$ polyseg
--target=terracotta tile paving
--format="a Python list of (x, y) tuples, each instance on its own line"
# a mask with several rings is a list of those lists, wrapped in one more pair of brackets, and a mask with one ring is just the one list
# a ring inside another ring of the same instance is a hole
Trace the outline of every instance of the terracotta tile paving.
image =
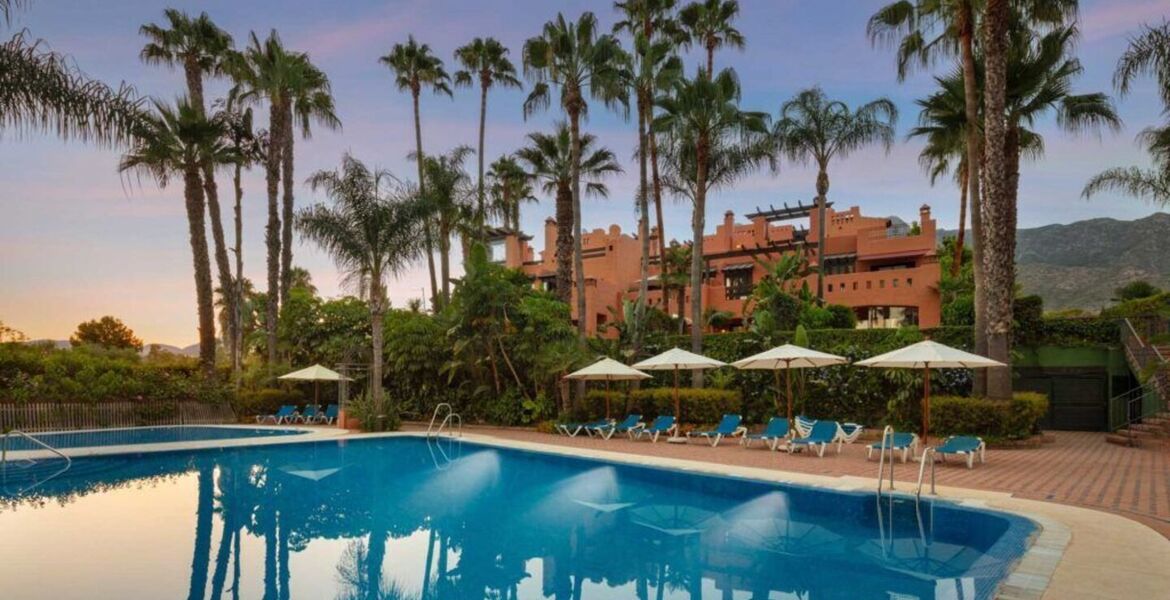
[[(937, 481), (939, 485), (1007, 492), (1019, 497), (1082, 506), (1116, 513), (1143, 523), (1170, 539), (1170, 445), (1152, 445), (1142, 448), (1127, 448), (1104, 443), (1103, 434), (1086, 432), (1053, 432), (1054, 442), (1027, 449), (990, 449), (987, 454), (987, 463), (968, 470), (957, 462), (937, 465)], [(773, 453), (757, 445), (748, 450), (733, 441), (724, 441), (718, 449), (695, 442), (685, 445), (628, 441), (625, 437), (606, 440), (581, 436), (575, 438), (541, 433), (529, 429), (486, 427), (468, 427), (468, 432), (522, 441), (695, 460), (833, 476), (846, 475), (875, 478), (877, 461), (866, 461), (864, 442), (845, 446), (840, 456), (829, 450), (823, 458), (802, 454)], [(912, 462), (896, 465), (895, 478), (900, 481), (916, 482), (918, 465)]]

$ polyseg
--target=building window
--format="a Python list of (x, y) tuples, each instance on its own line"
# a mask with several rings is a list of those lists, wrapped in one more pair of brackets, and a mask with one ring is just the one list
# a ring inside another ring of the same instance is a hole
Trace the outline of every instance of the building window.
[(857, 282), (853, 282), (852, 285), (852, 290), (856, 291), (858, 288), (858, 284)]
[(908, 277), (906, 280), (906, 283), (907, 287), (912, 287), (913, 283), (913, 278)]
[(855, 272), (856, 258), (853, 254), (843, 256), (832, 256), (826, 257), (823, 272), (827, 275), (849, 274)]
[(867, 290), (872, 289), (872, 281), (866, 281), (866, 288)]
[(884, 280), (879, 280), (879, 289), (884, 289), (885, 287), (885, 280), (883, 279)]
[(729, 271), (724, 271), (725, 290), (727, 299), (740, 299), (748, 297), (751, 294), (753, 286), (751, 269), (739, 269), (741, 270)]
[(898, 278), (894, 278), (893, 280), (892, 278), (892, 287), (897, 288), (899, 287), (899, 280)]
[(828, 289), (827, 291), (831, 293), (832, 291), (833, 293), (833, 284), (831, 283), (829, 284), (828, 285)]

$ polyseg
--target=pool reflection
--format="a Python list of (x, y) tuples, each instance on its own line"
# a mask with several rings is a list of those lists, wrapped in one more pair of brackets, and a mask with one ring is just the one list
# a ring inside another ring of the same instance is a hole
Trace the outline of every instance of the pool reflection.
[[(75, 470), (23, 496), (1, 496), (0, 531), (18, 532), (20, 543), (0, 551), (0, 577), (16, 586), (19, 598), (138, 598), (239, 599), (335, 598), (339, 600), (517, 598), (888, 598), (892, 593), (916, 598), (989, 597), (1007, 565), (1019, 553), (1030, 526), (984, 513), (911, 502), (876, 502), (872, 496), (843, 495), (559, 458), (467, 445), (446, 447), (442, 458), (421, 440), (371, 440), (190, 453), (78, 460)], [(47, 571), (60, 562), (80, 563), (72, 582), (47, 582), (26, 569)], [(169, 568), (126, 570), (125, 564), (153, 560)], [(68, 526), (77, 545), (64, 547), (56, 530)]]

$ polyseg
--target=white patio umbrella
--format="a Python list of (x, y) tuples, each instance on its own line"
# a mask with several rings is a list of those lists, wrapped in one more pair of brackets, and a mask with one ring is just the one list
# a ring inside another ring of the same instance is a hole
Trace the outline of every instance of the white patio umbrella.
[(835, 365), (846, 364), (849, 360), (843, 357), (817, 351), (791, 344), (784, 344), (761, 353), (730, 363), (735, 367), (741, 369), (757, 369), (774, 371), (777, 389), (777, 395), (779, 395), (779, 374), (782, 369), (786, 371), (787, 402), (787, 417), (790, 429), (793, 427), (793, 410), (791, 376), (790, 369), (807, 368), (815, 368)]
[(594, 363), (584, 368), (564, 376), (564, 379), (592, 381), (606, 381), (606, 395), (605, 399), (606, 413), (606, 419), (610, 418), (610, 407), (609, 384), (612, 381), (648, 379), (652, 376), (608, 357), (604, 357)]
[(323, 366), (317, 364), (279, 377), (278, 379), (285, 380), (314, 381), (315, 391), (315, 404), (319, 404), (319, 382), (324, 381), (353, 381), (353, 380)]
[[(681, 430), (681, 417), (678, 378), (680, 370), (691, 370), (715, 368), (726, 366), (724, 362), (683, 350), (677, 347), (634, 364), (634, 368), (644, 370), (674, 370), (674, 401), (676, 432)], [(684, 439), (677, 436), (672, 440)]]
[(1003, 363), (978, 355), (970, 353), (928, 340), (854, 363), (859, 366), (916, 369), (923, 369), (924, 383), (922, 436), (924, 442), (928, 439), (930, 407), (930, 369), (963, 368), (971, 369), (978, 368), (1007, 367)]

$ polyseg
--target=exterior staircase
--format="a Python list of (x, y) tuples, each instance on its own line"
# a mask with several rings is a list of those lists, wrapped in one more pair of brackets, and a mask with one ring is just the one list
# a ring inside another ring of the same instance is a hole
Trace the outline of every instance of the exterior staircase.
[(1143, 381), (1141, 386), (1110, 401), (1124, 404), (1124, 421), (1106, 436), (1106, 442), (1133, 447), (1152, 444), (1164, 444), (1170, 441), (1170, 345), (1155, 345), (1146, 341), (1156, 336), (1163, 337), (1170, 329), (1170, 320), (1162, 318), (1135, 320), (1127, 319), (1123, 322), (1121, 335), (1127, 362), (1130, 368)]

